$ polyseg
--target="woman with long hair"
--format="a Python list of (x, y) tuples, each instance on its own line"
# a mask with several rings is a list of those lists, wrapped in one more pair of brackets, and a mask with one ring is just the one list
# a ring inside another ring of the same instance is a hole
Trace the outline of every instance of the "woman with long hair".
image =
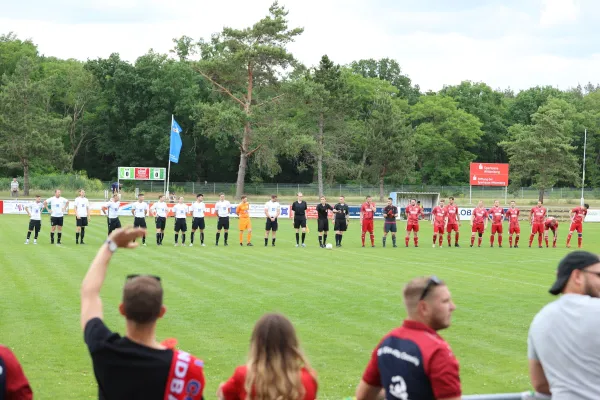
[(246, 365), (237, 367), (232, 377), (226, 382), (220, 385), (217, 395), (221, 400), (315, 400), (317, 391), (317, 384), (316, 373), (311, 368), (299, 345), (295, 330), (291, 322), (284, 316), (280, 314), (266, 314), (259, 319), (254, 328), (251, 339), (249, 355)]

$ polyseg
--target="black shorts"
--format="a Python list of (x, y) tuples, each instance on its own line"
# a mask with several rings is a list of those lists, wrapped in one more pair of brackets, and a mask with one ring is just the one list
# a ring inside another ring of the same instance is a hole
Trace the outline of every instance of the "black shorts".
[(143, 228), (147, 228), (146, 221), (144, 217), (134, 217), (134, 225), (133, 223), (134, 228), (140, 227)]
[(394, 222), (385, 222), (384, 227), (384, 232), (389, 232), (396, 233), (397, 231), (397, 224)]
[(341, 231), (343, 232), (347, 230), (347, 223), (346, 219), (337, 219), (335, 220), (334, 229), (336, 231)]
[(196, 229), (204, 230), (205, 228), (205, 221), (204, 217), (194, 217), (192, 223), (192, 230), (198, 230)]
[(294, 219), (294, 229), (299, 229), (300, 227), (305, 228), (306, 228), (306, 217), (304, 216), (295, 218)]
[(318, 219), (318, 232), (325, 232), (329, 231), (329, 220), (327, 219)]
[(217, 230), (219, 230), (223, 229), (228, 230), (229, 228), (229, 217), (218, 217)]
[(266, 225), (265, 230), (267, 231), (271, 231), (276, 232), (278, 229), (278, 220), (275, 218), (273, 221), (269, 218), (267, 218), (266, 221)]
[(81, 218), (76, 218), (76, 226), (79, 227), (84, 227), (88, 226), (88, 218), (86, 217), (79, 217)]
[(51, 226), (58, 226), (62, 227), (63, 225), (63, 217), (51, 217)]
[(156, 217), (155, 219), (155, 223), (156, 229), (164, 230), (166, 226), (166, 217)]
[(118, 217), (116, 218), (109, 218), (108, 221), (108, 227), (110, 232), (114, 231), (116, 229), (121, 228), (121, 224), (119, 219)]
[(35, 220), (31, 219), (29, 223), (29, 231), (33, 231), (34, 229), (38, 232), (40, 231), (41, 227), (41, 220)]
[(186, 232), (187, 230), (187, 222), (186, 218), (175, 218), (175, 222), (174, 227), (175, 232), (180, 232), (178, 231)]

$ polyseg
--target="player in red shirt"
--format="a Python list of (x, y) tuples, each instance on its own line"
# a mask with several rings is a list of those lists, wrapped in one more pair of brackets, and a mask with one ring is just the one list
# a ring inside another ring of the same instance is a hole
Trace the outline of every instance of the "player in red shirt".
[(28, 381), (18, 360), (12, 351), (7, 347), (0, 345), (0, 399), (15, 400), (29, 400), (33, 399), (33, 395), (32, 390)]
[(453, 230), (455, 233), (455, 247), (459, 247), (458, 241), (459, 239), (459, 234), (460, 220), (459, 211), (458, 207), (454, 203), (454, 197), (449, 197), (449, 203), (446, 207), (447, 221), (447, 226), (446, 226), (448, 245), (450, 248), (451, 244), (451, 234)]
[(371, 196), (366, 196), (366, 202), (361, 206), (360, 213), (360, 218), (362, 230), (361, 238), (362, 242), (362, 247), (365, 247), (365, 240), (366, 232), (370, 232), (370, 238), (372, 247), (375, 247), (374, 240), (375, 242), (374, 231), (374, 216), (376, 209), (376, 205), (372, 201)]
[(520, 229), (519, 220), (520, 210), (516, 206), (515, 201), (510, 201), (510, 208), (506, 211), (505, 216), (509, 223), (509, 244), (512, 249), (513, 245), (513, 234), (516, 234), (515, 242), (514, 247), (518, 249), (518, 244), (520, 236)]
[(490, 240), (490, 244), (493, 248), (495, 238), (495, 234), (498, 233), (498, 243), (499, 247), (502, 247), (503, 222), (504, 218), (504, 211), (502, 207), (500, 207), (498, 200), (494, 200), (494, 205), (489, 211), (490, 217), (492, 221), (491, 233)]
[(549, 246), (549, 231), (550, 229), (553, 233), (553, 248), (556, 248), (557, 238), (557, 232), (559, 223), (558, 222), (554, 217), (548, 217), (545, 221), (544, 225), (545, 227), (545, 234), (544, 236), (547, 249)]
[(538, 240), (539, 248), (542, 248), (542, 237), (544, 233), (544, 223), (546, 216), (547, 210), (543, 206), (541, 201), (538, 201), (537, 206), (533, 207), (530, 212), (530, 223), (532, 227), (529, 242), (529, 247), (531, 247), (534, 237), (537, 232), (538, 235)]
[(407, 228), (406, 232), (405, 243), (406, 247), (408, 247), (410, 238), (410, 232), (413, 231), (413, 238), (415, 247), (418, 247), (418, 238), (419, 224), (419, 220), (423, 215), (423, 209), (416, 204), (416, 199), (412, 199), (410, 205), (406, 206), (405, 211), (407, 219)]
[(582, 225), (590, 205), (585, 203), (583, 207), (577, 207), (571, 210), (570, 213), (571, 220), (572, 222), (569, 229), (569, 233), (567, 237), (566, 247), (570, 249), (570, 242), (573, 232), (577, 230), (578, 236), (578, 248), (581, 248), (582, 242)]
[(476, 233), (478, 234), (478, 247), (481, 246), (483, 234), (487, 228), (489, 212), (484, 208), (483, 201), (479, 201), (477, 208), (474, 209), (471, 218), (471, 222), (470, 224), (472, 228), (471, 242), (470, 247), (473, 247)]
[[(317, 396), (317, 385), (316, 374), (311, 368), (299, 345), (295, 330), (291, 322), (284, 316), (280, 314), (266, 314), (256, 323), (252, 335), (247, 364), (236, 368), (232, 377), (226, 382), (220, 385), (217, 395), (220, 400), (276, 399), (314, 400)], [(248, 396), (249, 389), (252, 395)]]
[(446, 223), (447, 219), (447, 215), (443, 199), (439, 201), (439, 205), (433, 208), (431, 217), (432, 225), (434, 226), (433, 233), (433, 245), (434, 249), (439, 235), (439, 247), (442, 247), (444, 231), (444, 227)]

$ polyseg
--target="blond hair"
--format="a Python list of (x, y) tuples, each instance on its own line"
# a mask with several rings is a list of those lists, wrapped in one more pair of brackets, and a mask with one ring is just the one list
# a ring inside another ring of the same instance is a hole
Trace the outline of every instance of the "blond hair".
[(247, 364), (247, 374), (245, 384), (245, 389), (249, 400), (298, 400), (303, 398), (305, 394), (305, 389), (302, 383), (302, 368), (306, 369), (315, 377), (307, 359), (300, 348), (294, 327), (286, 317), (280, 314), (265, 314), (256, 324), (252, 333), (250, 349)]

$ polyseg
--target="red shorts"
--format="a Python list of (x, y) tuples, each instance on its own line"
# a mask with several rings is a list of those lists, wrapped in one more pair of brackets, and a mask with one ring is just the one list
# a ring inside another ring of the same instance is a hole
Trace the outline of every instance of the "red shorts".
[(492, 224), (491, 231), (492, 234), (499, 233), (497, 234), (502, 234), (503, 232), (503, 225), (501, 224)]
[(552, 231), (553, 233), (557, 233), (556, 232), (558, 228), (559, 227), (548, 227), (547, 226), (546, 231)]
[(371, 219), (363, 219), (362, 224), (362, 232), (364, 233), (368, 232), (373, 233), (373, 222), (375, 222)]
[(484, 232), (485, 227), (483, 223), (481, 224), (474, 224), (472, 227), (472, 233), (479, 233), (483, 234)]
[(571, 232), (577, 231), (578, 233), (582, 233), (582, 223), (580, 222), (574, 222), (572, 223), (571, 224), (569, 230)]
[(407, 226), (407, 232), (414, 231), (414, 232), (418, 232), (419, 230), (419, 224), (417, 223), (408, 223)]
[(532, 226), (531, 230), (531, 234), (537, 234), (535, 233), (543, 234), (545, 229), (544, 223), (534, 223)]
[(446, 230), (448, 233), (453, 232), (451, 231), (458, 232), (459, 231), (459, 227), (457, 223), (453, 223), (451, 224), (447, 224), (446, 229)]
[(509, 230), (509, 234), (520, 234), (520, 226), (518, 225), (510, 225)]
[(434, 234), (444, 234), (444, 228), (443, 224), (437, 225), (439, 224), (434, 224)]

